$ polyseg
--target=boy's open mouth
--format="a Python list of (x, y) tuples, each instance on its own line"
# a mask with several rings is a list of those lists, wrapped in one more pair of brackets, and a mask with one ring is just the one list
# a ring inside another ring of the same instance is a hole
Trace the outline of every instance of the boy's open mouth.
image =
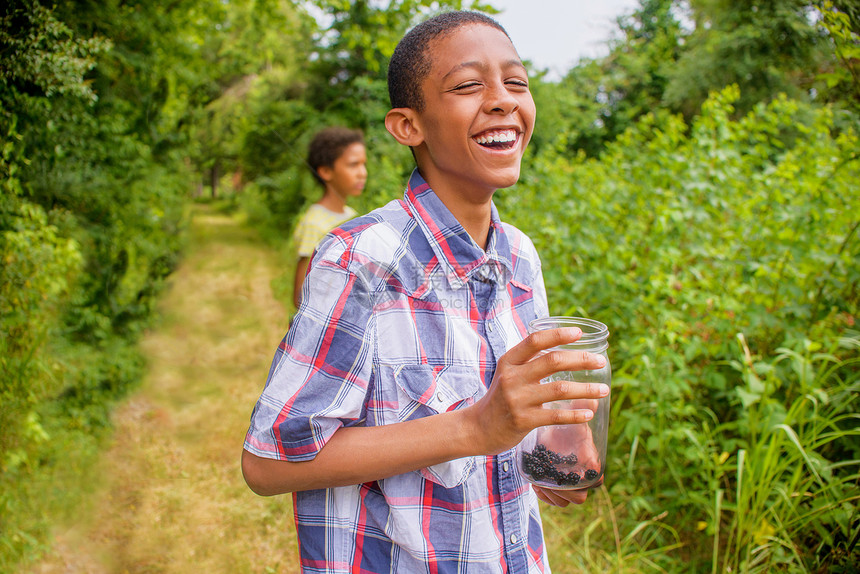
[(482, 133), (472, 138), (481, 146), (493, 149), (505, 150), (513, 148), (516, 144), (518, 138), (516, 130), (512, 129), (507, 129), (503, 130), (491, 130)]

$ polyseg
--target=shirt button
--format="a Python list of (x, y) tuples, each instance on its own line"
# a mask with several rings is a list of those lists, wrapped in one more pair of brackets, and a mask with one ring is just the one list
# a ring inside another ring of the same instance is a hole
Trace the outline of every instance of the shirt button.
[(514, 534), (512, 534), (510, 538), (511, 544), (516, 544), (518, 539), (516, 535)]
[(508, 462), (504, 462), (502, 466), (502, 468), (504, 472), (508, 472), (509, 468), (509, 464)]
[(487, 323), (487, 325), (486, 327), (488, 332), (493, 332), (494, 328), (492, 323)]

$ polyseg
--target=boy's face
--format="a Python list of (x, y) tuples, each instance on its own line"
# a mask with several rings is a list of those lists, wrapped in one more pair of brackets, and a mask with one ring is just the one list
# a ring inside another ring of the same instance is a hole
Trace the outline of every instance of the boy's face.
[(334, 162), (332, 166), (323, 166), (316, 170), (325, 183), (327, 189), (331, 189), (344, 199), (361, 195), (367, 179), (366, 161), (367, 162), (365, 146), (361, 143), (353, 143), (346, 147), (343, 152)]
[(532, 134), (536, 114), (535, 105), (529, 90), (527, 73), (512, 43), (502, 31), (486, 25), (476, 24), (463, 27), (430, 43), (428, 49), (432, 69), (421, 84), (426, 107), (415, 115), (424, 141), (415, 150), (422, 174), (437, 194), (470, 202), (485, 202), (496, 189), (509, 187), (518, 181), (521, 159)]

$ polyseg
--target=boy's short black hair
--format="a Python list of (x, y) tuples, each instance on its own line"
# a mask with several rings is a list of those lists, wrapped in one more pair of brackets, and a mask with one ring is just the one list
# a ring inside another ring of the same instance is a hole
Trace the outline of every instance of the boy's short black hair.
[(341, 156), (346, 148), (355, 143), (364, 144), (364, 138), (361, 131), (337, 126), (322, 129), (317, 133), (309, 144), (307, 162), (316, 180), (324, 186), (324, 182), (317, 173), (320, 167), (332, 167), (337, 159)]
[(395, 49), (388, 66), (388, 86), (391, 108), (410, 108), (419, 112), (423, 110), (424, 104), (421, 83), (430, 71), (432, 61), (426, 54), (429, 43), (437, 38), (450, 34), (464, 25), (479, 24), (490, 26), (499, 30), (510, 38), (506, 31), (496, 20), (482, 13), (470, 11), (452, 11), (439, 14), (417, 25), (402, 38)]

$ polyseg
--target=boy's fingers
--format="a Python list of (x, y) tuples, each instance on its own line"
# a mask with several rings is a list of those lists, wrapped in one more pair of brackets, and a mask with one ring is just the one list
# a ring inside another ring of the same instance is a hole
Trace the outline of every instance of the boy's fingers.
[(551, 409), (545, 409), (536, 413), (534, 421), (536, 425), (543, 427), (557, 425), (576, 425), (586, 423), (593, 418), (594, 412), (590, 410)]
[(586, 501), (588, 494), (588, 490), (555, 490), (532, 485), (539, 499), (554, 506), (565, 507), (572, 503), (577, 504), (581, 504)]
[(606, 364), (605, 356), (584, 351), (556, 350), (548, 352), (529, 362), (528, 366), (531, 370), (531, 375), (542, 379), (554, 373), (565, 371), (595, 370), (603, 368)]
[(575, 399), (570, 401), (570, 408), (575, 409), (587, 409), (592, 411), (596, 411), (600, 402), (596, 399)]
[(580, 338), (582, 334), (581, 329), (573, 327), (537, 331), (529, 335), (506, 353), (511, 361), (515, 364), (524, 364), (530, 360), (542, 351), (561, 345), (572, 343)]
[(568, 501), (558, 496), (551, 490), (545, 490), (537, 486), (533, 486), (538, 498), (542, 501), (553, 506), (566, 507), (569, 503)]
[[(596, 400), (608, 396), (611, 388), (606, 384), (596, 383), (582, 383), (564, 380), (559, 380), (535, 386), (531, 392), (536, 402), (543, 403), (562, 400), (577, 400), (571, 405), (571, 409), (594, 411), (597, 407)], [(585, 401), (585, 399), (592, 399), (596, 402)]]
[(531, 417), (530, 421), (533, 426), (538, 427), (546, 427), (558, 425), (578, 425), (588, 422), (594, 418), (595, 411), (587, 409), (553, 408), (543, 408), (537, 404), (537, 408), (530, 412)]

